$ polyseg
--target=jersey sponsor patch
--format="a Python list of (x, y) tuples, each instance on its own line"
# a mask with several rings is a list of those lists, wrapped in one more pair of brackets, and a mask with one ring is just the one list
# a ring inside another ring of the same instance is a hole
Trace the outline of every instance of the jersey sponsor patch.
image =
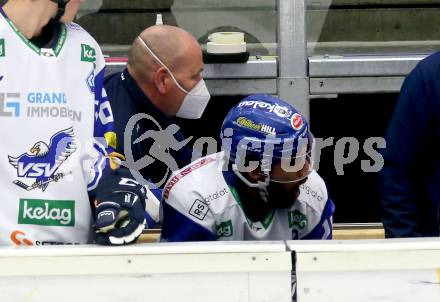
[(210, 163), (215, 161), (215, 159), (210, 157), (208, 157), (200, 160), (196, 162), (190, 166), (180, 171), (180, 173), (171, 178), (167, 185), (165, 186), (164, 193), (164, 199), (167, 199), (169, 195), (170, 191), (174, 186), (176, 184), (184, 177), (194, 171)]
[(201, 201), (202, 200), (196, 199), (193, 204), (189, 212), (190, 215), (200, 220), (204, 220), (209, 210), (209, 206)]
[[(0, 93), (0, 117), (19, 117), (20, 115), (20, 102), (18, 101), (20, 98), (20, 93)], [(3, 80), (3, 76), (0, 76), (0, 82), (2, 78)]]
[(5, 48), (5, 41), (4, 39), (0, 39), (0, 57), (5, 57), (6, 53)]
[(299, 228), (300, 229), (304, 229), (306, 226), (308, 222), (308, 219), (306, 215), (297, 210), (293, 210), (295, 211), (290, 211), (288, 212), (289, 228), (291, 228), (295, 226)]
[[(24, 116), (28, 118), (40, 118), (44, 119), (49, 118), (66, 118), (75, 121), (81, 122), (82, 118), (82, 111), (71, 109), (68, 105), (68, 100), (65, 93), (55, 92), (31, 92), (24, 95), (17, 92), (10, 92), (4, 93), (3, 91), (0, 95), (0, 117), (17, 117)], [(0, 76), (0, 82), (4, 77)]]
[(216, 225), (217, 233), (217, 238), (224, 237), (229, 237), (233, 236), (233, 227), (231, 219), (226, 221), (220, 222), (220, 224), (218, 225)]
[(320, 195), (318, 191), (312, 189), (309, 185), (303, 184), (300, 187), (301, 192), (305, 192), (308, 196), (309, 195), (314, 198), (318, 201), (321, 202), (323, 200), (323, 196)]
[(92, 47), (86, 44), (81, 44), (81, 61), (88, 62), (92, 62), (92, 63), (96, 61), (96, 50)]
[(25, 236), (27, 236), (26, 233), (23, 232), (19, 230), (14, 230), (10, 235), (10, 239), (13, 244), (17, 246), (32, 246), (33, 244), (34, 243)]
[(72, 127), (67, 129), (59, 131), (52, 136), (49, 144), (39, 141), (35, 143), (28, 153), (24, 153), (16, 157), (8, 156), (9, 162), (17, 171), (17, 176), (20, 178), (36, 180), (31, 185), (27, 184), (23, 181), (17, 179), (12, 182), (26, 191), (30, 191), (36, 189), (40, 189), (44, 192), (51, 182), (58, 182), (65, 176), (72, 172), (57, 172), (70, 155), (72, 155), (77, 149), (77, 142)]
[(44, 246), (61, 245), (79, 245), (82, 243), (78, 242), (70, 242), (52, 241), (41, 241), (37, 240), (36, 242), (35, 240), (35, 245), (38, 246)]
[(71, 200), (50, 200), (28, 199), (20, 199), (19, 209), (18, 224), (24, 224), (48, 226), (60, 226), (71, 227), (75, 225), (75, 201)]
[(11, 232), (10, 237), (11, 242), (16, 246), (31, 246), (35, 245), (37, 246), (54, 245), (79, 245), (82, 243), (78, 242), (64, 242), (60, 241), (44, 240), (30, 240), (28, 235), (24, 232), (19, 230), (15, 230)]
[(226, 195), (230, 193), (229, 192), (227, 189), (228, 188), (224, 188), (220, 190), (208, 195), (204, 197), (204, 202), (209, 205), (211, 201), (217, 200), (217, 199)]

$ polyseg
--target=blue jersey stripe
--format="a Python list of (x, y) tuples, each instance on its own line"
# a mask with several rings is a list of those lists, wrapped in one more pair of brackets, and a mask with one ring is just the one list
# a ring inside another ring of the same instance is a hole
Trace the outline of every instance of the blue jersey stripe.
[(165, 202), (162, 202), (162, 206), (163, 214), (164, 219), (162, 223), (162, 234), (161, 241), (177, 242), (182, 241), (215, 241), (217, 236), (205, 228), (197, 224), (182, 214)]
[[(312, 240), (317, 239), (315, 240), (326, 239), (332, 239), (332, 216), (335, 210), (335, 206), (332, 200), (329, 198), (327, 201), (321, 217), (320, 221), (314, 229), (305, 236), (299, 239), (304, 240)], [(330, 232), (326, 237), (326, 229), (330, 231)]]

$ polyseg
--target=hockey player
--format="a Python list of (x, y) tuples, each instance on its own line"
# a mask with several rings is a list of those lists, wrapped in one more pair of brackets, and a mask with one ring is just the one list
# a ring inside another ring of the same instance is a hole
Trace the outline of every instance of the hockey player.
[(0, 162), (2, 197), (0, 208), (0, 244), (31, 245), (60, 244), (80, 244), (90, 242), (93, 210), (87, 193), (97, 206), (95, 212), (95, 240), (102, 244), (121, 244), (134, 242), (146, 224), (144, 210), (147, 202), (153, 199), (149, 190), (134, 181), (124, 168), (110, 170), (110, 164), (116, 168), (118, 155), (112, 152), (116, 142), (113, 126), (113, 116), (103, 88), (103, 80), (105, 63), (98, 44), (86, 31), (72, 21), (79, 8), (81, 0), (9, 0), (0, 10), (0, 138)]
[(254, 95), (246, 98), (229, 111), (222, 126), (222, 152), (207, 156), (174, 173), (165, 186), (162, 207), (162, 241), (246, 240), (332, 239), (332, 215), (334, 211), (334, 205), (327, 192), (325, 183), (313, 168), (313, 138), (306, 119), (287, 103), (275, 97), (263, 95)]

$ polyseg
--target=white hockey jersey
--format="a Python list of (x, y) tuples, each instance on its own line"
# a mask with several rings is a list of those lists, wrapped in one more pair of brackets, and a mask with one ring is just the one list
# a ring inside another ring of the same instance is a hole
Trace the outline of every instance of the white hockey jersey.
[(174, 173), (165, 186), (161, 212), (162, 218), (162, 241), (191, 241), (214, 240), (280, 240), (303, 239), (331, 239), (332, 233), (332, 215), (334, 211), (334, 204), (328, 196), (325, 184), (321, 177), (314, 170), (300, 189), (300, 195), (290, 208), (273, 210), (263, 221), (253, 222), (247, 218), (240, 205), (240, 199), (234, 187), (225, 180), (225, 173), (232, 173), (222, 171), (225, 155), (221, 152), (203, 158)]
[[(49, 49), (39, 48), (26, 39), (6, 16), (0, 7), (0, 136), (2, 140), (0, 146), (0, 186), (2, 194), (2, 201), (0, 205), (0, 244), (31, 245), (85, 243), (89, 241), (92, 217), (87, 188), (94, 189), (102, 171), (99, 169), (92, 171), (88, 169), (96, 164), (96, 160), (85, 161), (92, 149), (105, 153), (105, 139), (101, 146), (92, 140), (94, 136), (107, 138), (111, 146), (115, 134), (109, 131), (114, 120), (103, 88), (104, 70), (105, 64), (100, 48), (94, 39), (78, 25), (73, 23), (63, 26), (55, 45)], [(99, 157), (101, 169), (106, 159)]]

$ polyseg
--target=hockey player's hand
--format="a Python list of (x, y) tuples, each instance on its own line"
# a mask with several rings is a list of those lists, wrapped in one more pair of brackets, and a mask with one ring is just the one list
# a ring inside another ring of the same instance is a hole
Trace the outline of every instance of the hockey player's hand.
[(103, 198), (101, 202), (98, 201), (96, 209), (95, 232), (95, 242), (102, 245), (121, 245), (135, 242), (142, 232), (146, 225), (146, 220), (144, 216), (144, 202), (138, 195), (128, 192), (119, 192)]
[[(158, 220), (158, 214), (159, 202), (150, 190), (142, 186), (133, 179), (127, 170), (118, 169), (107, 174), (103, 178), (97, 191), (96, 198), (94, 237), (95, 242), (102, 245), (120, 245), (134, 243), (141, 234), (144, 228), (150, 226)], [(145, 207), (147, 202), (150, 207)], [(149, 213), (145, 212), (149, 209)]]

